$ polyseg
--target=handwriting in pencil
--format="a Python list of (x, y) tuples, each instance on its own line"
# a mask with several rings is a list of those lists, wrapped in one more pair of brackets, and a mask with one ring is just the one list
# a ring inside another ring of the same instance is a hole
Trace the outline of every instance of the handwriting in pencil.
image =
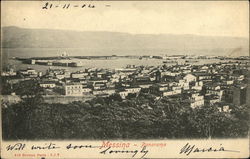
[(82, 4), (80, 5), (68, 3), (60, 4), (55, 4), (48, 2), (46, 2), (42, 7), (42, 9), (46, 9), (59, 8), (65, 9), (74, 8), (94, 8), (97, 7), (93, 4)]

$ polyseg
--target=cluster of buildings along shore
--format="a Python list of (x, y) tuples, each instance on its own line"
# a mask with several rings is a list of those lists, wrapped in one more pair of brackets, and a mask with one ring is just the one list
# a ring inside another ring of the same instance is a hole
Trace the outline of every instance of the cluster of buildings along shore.
[[(223, 62), (199, 65), (193, 65), (189, 64), (168, 66), (164, 65), (158, 66), (141, 66), (129, 65), (125, 68), (119, 69), (83, 69), (82, 71), (70, 72), (66, 69), (59, 69), (49, 68), (45, 73), (39, 72), (30, 68), (23, 70), (15, 71), (11, 69), (1, 74), (9, 79), (6, 81), (11, 84), (19, 83), (21, 81), (35, 79), (39, 81), (39, 85), (45, 90), (45, 96), (65, 96), (72, 97), (109, 96), (113, 94), (118, 94), (124, 100), (131, 96), (134, 97), (138, 96), (142, 92), (143, 92), (155, 95), (156, 100), (165, 97), (175, 100), (180, 100), (188, 103), (193, 108), (202, 106), (206, 104), (211, 105), (218, 104), (220, 111), (230, 111), (230, 105), (242, 105), (247, 103), (247, 95), (249, 92), (249, 88), (246, 77), (248, 73), (249, 62), (243, 61), (242, 62), (236, 61), (234, 62)], [(14, 96), (15, 92), (12, 93)]]

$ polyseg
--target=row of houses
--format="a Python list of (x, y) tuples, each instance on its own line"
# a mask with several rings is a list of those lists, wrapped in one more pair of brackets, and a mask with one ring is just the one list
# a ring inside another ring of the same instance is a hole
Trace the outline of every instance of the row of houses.
[(13, 76), (21, 75), (21, 79), (15, 79), (16, 81), (34, 78), (38, 78), (40, 87), (52, 90), (59, 87), (62, 91), (61, 95), (70, 96), (83, 96), (87, 94), (91, 94), (95, 96), (108, 96), (117, 93), (124, 99), (131, 94), (137, 95), (142, 91), (153, 94), (157, 97), (164, 97), (181, 96), (184, 94), (188, 94), (188, 99), (192, 108), (198, 107), (207, 104), (212, 105), (216, 103), (227, 102), (231, 102), (238, 105), (246, 103), (246, 91), (247, 87), (245, 84), (248, 64), (236, 63), (231, 62), (230, 65), (224, 65), (224, 63), (197, 65), (192, 65), (188, 64), (184, 65), (178, 65), (168, 66), (164, 65), (156, 66), (132, 66), (120, 69), (101, 69), (91, 68), (80, 71), (71, 72), (65, 69), (48, 69), (44, 75), (42, 73), (30, 68), (16, 72), (12, 71)]

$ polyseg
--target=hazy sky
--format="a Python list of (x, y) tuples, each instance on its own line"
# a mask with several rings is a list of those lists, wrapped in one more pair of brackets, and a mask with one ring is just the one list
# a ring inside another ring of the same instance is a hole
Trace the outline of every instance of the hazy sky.
[[(114, 2), (115, 1), (99, 2), (73, 1), (68, 9), (63, 9), (64, 4), (68, 4), (70, 2), (57, 1), (51, 2), (54, 6), (59, 4), (59, 7), (46, 10), (42, 8), (46, 1), (41, 2), (1, 2), (1, 16), (2, 26), (16, 26), (28, 28), (38, 28), (61, 29), (73, 30), (92, 31), (112, 31), (121, 32), (151, 34), (159, 34), (163, 33), (170, 34), (193, 34), (202, 35), (225, 36), (230, 36), (249, 37), (249, 3), (246, 1), (227, 1), (223, 2), (207, 1), (204, 2), (200, 1), (187, 1), (179, 2), (167, 1), (149, 2), (145, 1), (141, 2), (124, 1)], [(95, 4), (95, 8), (81, 8), (82, 4), (91, 4)], [(79, 5), (80, 7), (72, 7), (72, 5)], [(106, 7), (106, 5), (110, 5), (110, 7)]]

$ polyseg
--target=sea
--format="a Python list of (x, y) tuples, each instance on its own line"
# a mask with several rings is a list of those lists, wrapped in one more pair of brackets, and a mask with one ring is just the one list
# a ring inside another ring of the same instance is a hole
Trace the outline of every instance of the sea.
[[(159, 55), (168, 54), (161, 51), (157, 52), (141, 50), (98, 50), (63, 48), (20, 48), (16, 49), (10, 48), (1, 48), (1, 59), (2, 67), (10, 66), (16, 70), (31, 68), (36, 69), (34, 70), (45, 72), (49, 67), (66, 69), (70, 71), (79, 71), (83, 70), (87, 68), (99, 68), (110, 69), (123, 68), (129, 65), (142, 66), (140, 65), (147, 66), (160, 66), (164, 64), (164, 59), (144, 58), (140, 59), (134, 58), (128, 58), (106, 59), (90, 59), (92, 60), (84, 59), (79, 59), (83, 65), (80, 67), (68, 67), (50, 66), (38, 65), (24, 64), (20, 61), (14, 59), (14, 57), (26, 58), (37, 57), (50, 57), (59, 56), (65, 52), (70, 56), (99, 56), (99, 55), (103, 56), (108, 55), (106, 56), (117, 55), (138, 55), (138, 51), (141, 52), (141, 56), (146, 55), (155, 55), (155, 56)], [(224, 61), (217, 59), (198, 59), (198, 62), (192, 63), (196, 65), (220, 62)], [(178, 64), (184, 64), (185, 60), (183, 59), (177, 59)], [(168, 63), (165, 65), (174, 65), (174, 63)]]

